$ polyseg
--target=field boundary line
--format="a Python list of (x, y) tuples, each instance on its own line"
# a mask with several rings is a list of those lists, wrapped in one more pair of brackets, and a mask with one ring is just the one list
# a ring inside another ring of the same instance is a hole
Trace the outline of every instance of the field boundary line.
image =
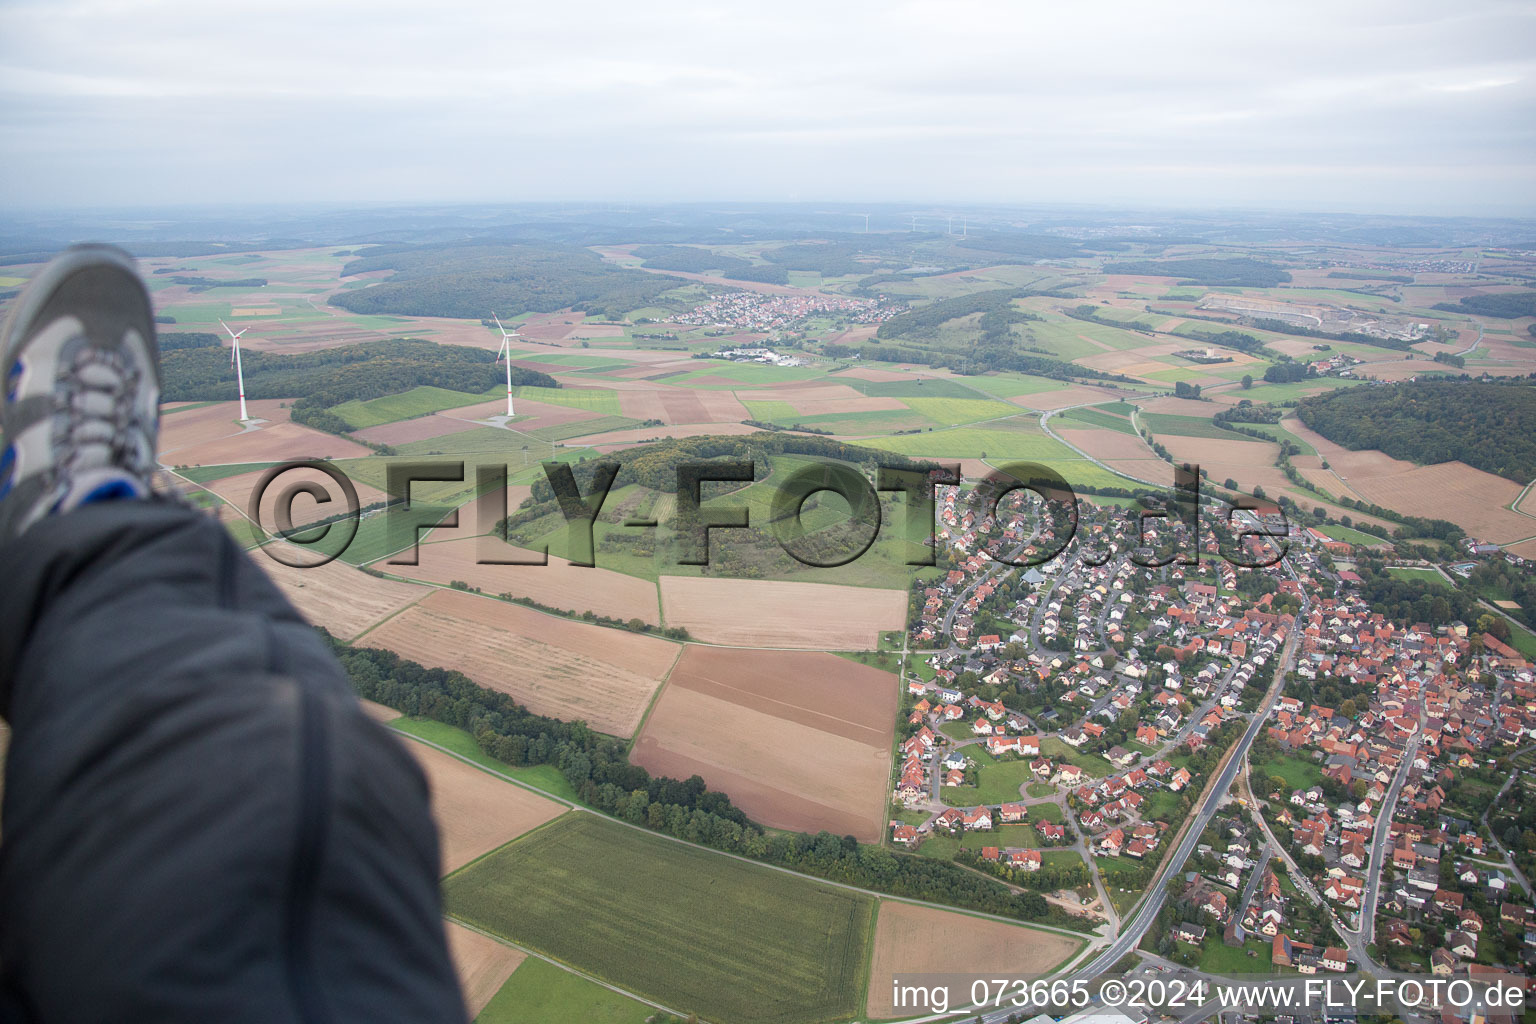
[[(960, 913), (1025, 928), (1051, 932), (1080, 939), (1091, 938), (1088, 934), (1054, 925), (1022, 920), (965, 908), (960, 908), (907, 897), (896, 896), (802, 873), (789, 868), (699, 844), (640, 826), (540, 789), (476, 762), (440, 744), (408, 733), (401, 733), (413, 740), (430, 746), (487, 773), (581, 812), (589, 813), (634, 831), (738, 861), (763, 869), (791, 875), (813, 884), (862, 894), (873, 898), (890, 900), (955, 913)], [(510, 841), (515, 842), (538, 830), (534, 829)], [(551, 821), (564, 819), (563, 815)]]
[(515, 949), (608, 990), (682, 1019), (686, 1019), (687, 1014), (608, 982), (529, 947), (520, 944), (449, 913), (444, 913), (445, 919), (507, 947)]
[(377, 621), (368, 626), (353, 637), (344, 641), (349, 645), (355, 643), (373, 631), (399, 615), (413, 608), (431, 594), (422, 594), (396, 610), (387, 614)]
[(659, 702), (664, 691), (670, 683), (670, 679), (686, 650), (687, 642), (678, 643), (678, 651), (650, 698), (638, 724), (628, 741), (626, 748), (627, 752), (632, 752), (640, 736)]

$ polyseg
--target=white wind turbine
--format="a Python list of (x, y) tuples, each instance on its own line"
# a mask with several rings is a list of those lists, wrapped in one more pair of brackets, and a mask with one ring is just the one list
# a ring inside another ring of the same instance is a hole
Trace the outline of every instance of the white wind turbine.
[(220, 319), (219, 321), (231, 338), (232, 342), (232, 352), (231, 361), (237, 371), (237, 383), (240, 405), (240, 419), (243, 423), (248, 420), (246, 401), (246, 397), (243, 384), (243, 369), (240, 358), (239, 337), (248, 331), (249, 327), (243, 329), (239, 332), (235, 332)]
[(520, 336), (514, 331), (507, 331), (493, 311), (493, 317), (502, 335), (502, 341), (497, 353), (497, 361), (501, 360), (504, 353), (506, 361), (507, 403), (507, 415), (509, 419), (514, 416), (513, 405), (513, 393), (511, 379), (511, 340)]

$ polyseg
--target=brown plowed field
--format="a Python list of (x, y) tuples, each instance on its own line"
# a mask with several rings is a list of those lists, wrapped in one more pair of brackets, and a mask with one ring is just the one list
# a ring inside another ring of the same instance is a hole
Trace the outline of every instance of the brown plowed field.
[(738, 399), (736, 395), (728, 391), (694, 390), (707, 414), (707, 422), (727, 423), (743, 421), (749, 417), (747, 409)]
[[(517, 417), (529, 417), (525, 419), (518, 418), (512, 425), (518, 430), (529, 431), (540, 428), (599, 418), (599, 414), (583, 409), (523, 398), (514, 398), (514, 411)], [(504, 396), (491, 401), (444, 411), (436, 414), (460, 423), (478, 421), (488, 417), (505, 415), (506, 404)]]
[(706, 422), (711, 418), (703, 402), (697, 393), (679, 389), (657, 393), (665, 413), (662, 419), (668, 423), (697, 423)]
[(685, 778), (698, 773), (711, 787), (726, 792), (750, 817), (768, 826), (814, 832), (822, 829), (872, 842), (883, 834), (898, 685), (893, 675), (825, 653), (741, 650), (688, 645), (634, 748), (633, 760), (653, 773)]
[(780, 581), (663, 576), (659, 582), (667, 625), (686, 627), (694, 638), (710, 642), (746, 646), (799, 648), (813, 650), (870, 650), (878, 645), (878, 632), (903, 628), (908, 596), (901, 590)]
[(403, 737), (402, 741), (427, 775), (434, 817), (438, 827), (442, 872), (446, 874), (569, 810), (566, 806), (495, 777), (437, 748)]
[[(430, 588), (371, 576), (339, 560), (314, 568), (294, 568), (281, 563), (261, 552), (253, 552), (252, 556), (288, 599), (312, 624), (322, 626), (340, 639), (351, 640), (370, 627), (431, 592)], [(306, 557), (305, 553), (297, 552), (293, 560)]]
[[(372, 454), (370, 449), (341, 437), (288, 422), (284, 422), (174, 449), (161, 448), (161, 461), (171, 465), (216, 465), (236, 463), (273, 462), (302, 458), (355, 458)], [(177, 416), (194, 416), (198, 412), (187, 412)]]
[[(429, 415), (390, 423), (355, 431), (356, 436), (378, 444), (395, 445), (430, 439), (452, 433), (460, 432), (466, 429), (464, 421), (443, 416)], [(500, 407), (505, 408), (504, 400)]]
[(659, 390), (622, 390), (618, 392), (621, 412), (627, 417), (644, 420), (661, 420), (665, 422), (667, 417), (667, 410)]
[(184, 408), (171, 412), (163, 411), (160, 420), (159, 449), (162, 455), (180, 449), (237, 434), (242, 429), (238, 421), (239, 411), (238, 402), (222, 402), (198, 408)]
[(1074, 953), (1080, 942), (1068, 936), (947, 911), (886, 900), (879, 905), (869, 983), (867, 1011), (872, 1019), (887, 1019), (913, 1016), (912, 1009), (898, 1009), (893, 1002), (893, 976), (903, 974), (953, 974), (957, 979), (949, 987), (951, 1009), (971, 1005), (970, 983), (977, 977), (1014, 977), (1047, 973)]
[(471, 1021), (481, 1012), (527, 955), (523, 951), (505, 945), (452, 921), (445, 922), (450, 952)]
[[(590, 610), (595, 613), (621, 619), (639, 618), (654, 625), (659, 622), (656, 586), (651, 582), (602, 568), (600, 552), (597, 567), (578, 567), (557, 556), (550, 556), (548, 565), (515, 565), (477, 564), (483, 550), (499, 557), (529, 559), (536, 557), (532, 552), (511, 547), (494, 538), (469, 538), (421, 543), (418, 548), (418, 565), (393, 565), (383, 561), (374, 563), (374, 567), (391, 574), (443, 584), (461, 580), (491, 596), (508, 593), (518, 597), (525, 597), (552, 608), (581, 613)], [(471, 507), (460, 511), (460, 524), (473, 525), (475, 512)], [(510, 490), (509, 509), (515, 508)]]
[(633, 733), (649, 701), (677, 655), (679, 646), (656, 638), (547, 615), (520, 606), (457, 591), (439, 590), (381, 625), (366, 636), (366, 645), (387, 648), (426, 666), (456, 669), (481, 685), (507, 693), (534, 712), (567, 720), (583, 719), (600, 731), (626, 737)]

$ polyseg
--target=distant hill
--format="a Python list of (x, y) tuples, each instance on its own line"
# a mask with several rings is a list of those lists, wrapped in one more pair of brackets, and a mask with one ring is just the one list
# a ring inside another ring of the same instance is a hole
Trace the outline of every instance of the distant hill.
[(1245, 258), (1218, 258), (1213, 259), (1140, 260), (1109, 263), (1103, 267), (1104, 274), (1176, 277), (1183, 283), (1214, 287), (1218, 286), (1267, 288), (1291, 281), (1291, 275), (1279, 266), (1263, 261)]
[(1433, 309), (1464, 313), (1470, 313), (1510, 319), (1536, 315), (1536, 291), (1467, 296), (1454, 303), (1442, 303), (1434, 305)]
[(388, 245), (367, 249), (343, 268), (343, 277), (381, 270), (396, 271), (382, 283), (336, 294), (330, 303), (360, 314), (390, 314), (483, 319), (495, 310), (505, 317), (529, 311), (549, 312), (572, 307), (599, 318), (620, 316), (628, 311), (653, 304), (662, 293), (687, 283), (684, 279), (612, 266), (594, 253), (577, 247), (471, 243), (414, 246)]
[(1298, 417), (1309, 427), (1337, 443), (1354, 450), (1376, 449), (1394, 457), (1425, 465), (1457, 460), (1524, 485), (1536, 477), (1536, 386), (1528, 380), (1497, 382), (1455, 380), (1401, 383), (1393, 385), (1342, 389), (1302, 400), (1297, 407)]

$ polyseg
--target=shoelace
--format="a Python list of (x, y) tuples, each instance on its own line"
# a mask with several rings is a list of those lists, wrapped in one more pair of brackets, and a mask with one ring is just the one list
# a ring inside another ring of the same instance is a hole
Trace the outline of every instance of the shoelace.
[(88, 346), (79, 351), (56, 393), (55, 440), (68, 456), (60, 465), (60, 484), (67, 491), (70, 476), (79, 471), (115, 466), (146, 480), (153, 467), (153, 453), (148, 450), (148, 431), (133, 401), (137, 393), (139, 372), (127, 364), (118, 353)]

